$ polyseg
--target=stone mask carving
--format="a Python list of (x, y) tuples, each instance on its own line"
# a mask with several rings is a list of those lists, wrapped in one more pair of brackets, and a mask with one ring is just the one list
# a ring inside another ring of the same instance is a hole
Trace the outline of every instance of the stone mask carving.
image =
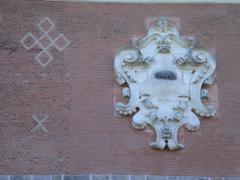
[(117, 83), (123, 87), (122, 92), (124, 97), (129, 97), (129, 102), (126, 104), (119, 102), (116, 105), (116, 110), (119, 114), (126, 115), (133, 115), (132, 123), (135, 129), (143, 129), (148, 125), (152, 127), (156, 133), (156, 141), (150, 144), (152, 147), (160, 149), (168, 148), (172, 150), (180, 149), (184, 146), (178, 142), (178, 131), (181, 126), (185, 126), (188, 130), (193, 131), (199, 128), (200, 123), (197, 115), (204, 117), (210, 117), (215, 115), (216, 111), (215, 107), (206, 107), (202, 102), (202, 98), (207, 96), (207, 91), (201, 88), (203, 84), (212, 85), (212, 76), (216, 67), (215, 59), (206, 50), (194, 47), (193, 41), (189, 40), (185, 40), (181, 38), (176, 28), (169, 23), (166, 17), (160, 17), (149, 29), (147, 34), (143, 39), (139, 40), (131, 47), (125, 48), (119, 51), (115, 57), (114, 65)]

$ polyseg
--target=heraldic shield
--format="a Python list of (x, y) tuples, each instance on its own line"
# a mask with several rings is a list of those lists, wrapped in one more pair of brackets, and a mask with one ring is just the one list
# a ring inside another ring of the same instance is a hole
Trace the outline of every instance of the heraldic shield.
[(121, 102), (117, 102), (115, 107), (117, 112), (122, 115), (133, 115), (132, 122), (134, 128), (139, 129), (143, 129), (147, 126), (151, 126), (155, 130), (156, 136), (156, 140), (149, 145), (162, 150), (166, 148), (173, 150), (181, 149), (184, 146), (178, 142), (178, 131), (180, 127), (185, 126), (188, 130), (193, 131), (199, 128), (200, 124), (199, 116), (204, 117), (210, 117), (216, 115), (216, 108), (213, 106), (207, 106), (202, 102), (202, 98), (207, 96), (207, 91), (202, 88), (203, 84), (211, 86), (213, 82), (213, 74), (216, 67), (216, 63), (214, 58), (210, 53), (203, 49), (194, 47), (195, 43), (191, 40), (181, 38), (176, 27), (171, 24), (166, 17), (159, 17), (154, 24), (149, 27), (148, 32), (145, 37), (135, 42), (132, 47), (123, 48), (115, 55), (114, 66), (116, 77), (116, 81), (122, 88), (123, 96), (130, 98), (127, 104)]

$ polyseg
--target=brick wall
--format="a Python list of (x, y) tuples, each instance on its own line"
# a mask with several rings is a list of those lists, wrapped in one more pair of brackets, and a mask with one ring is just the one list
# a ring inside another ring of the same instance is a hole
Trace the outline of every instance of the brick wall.
[[(239, 80), (240, 56), (240, 5), (211, 5), (207, 4), (197, 5), (173, 5), (109, 4), (68, 3), (60, 2), (2, 0), (0, 8), (0, 103), (0, 174), (123, 174), (175, 176), (201, 176), (205, 177), (236, 176), (240, 174), (239, 142), (240, 132), (238, 128), (240, 124), (239, 114), (240, 84)], [(215, 50), (217, 61), (217, 78), (219, 101), (219, 113), (215, 118), (201, 120), (201, 128), (195, 133), (184, 132), (185, 149), (176, 152), (160, 151), (152, 149), (148, 145), (153, 134), (145, 132), (133, 130), (129, 117), (122, 117), (116, 114), (113, 109), (114, 97), (121, 90), (116, 87), (113, 77), (113, 58), (118, 49), (130, 44), (131, 38), (138, 35), (143, 36), (146, 31), (145, 26), (145, 18), (163, 16), (180, 18), (181, 22), (181, 35), (194, 35), (197, 40), (197, 46)], [(20, 41), (29, 31), (38, 39), (42, 34), (36, 25), (47, 16), (55, 26), (48, 36), (57, 37), (61, 32), (70, 43), (62, 52), (54, 46), (48, 49), (54, 59), (44, 67), (37, 63), (35, 56), (42, 51), (37, 45), (27, 50)], [(34, 118), (39, 120), (46, 119), (44, 123), (45, 133), (41, 127), (34, 132)]]
[(8, 175), (4, 176), (0, 176), (0, 180), (239, 180), (240, 178), (238, 177), (211, 177), (191, 176), (162, 176), (142, 175), (104, 175), (87, 174), (83, 175), (76, 175), (72, 176), (68, 175), (36, 175), (12, 176)]

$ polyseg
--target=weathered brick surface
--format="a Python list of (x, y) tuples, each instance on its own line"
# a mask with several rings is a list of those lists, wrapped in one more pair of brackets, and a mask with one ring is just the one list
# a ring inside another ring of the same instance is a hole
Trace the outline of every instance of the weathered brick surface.
[[(91, 174), (87, 175), (40, 175), (42, 176), (36, 175), (27, 175), (17, 176), (18, 179), (32, 179), (30, 180), (40, 179), (44, 180), (51, 179), (68, 180), (94, 180), (92, 179), (99, 180), (240, 180), (240, 177), (212, 177), (192, 176), (166, 176), (146, 175), (124, 175), (102, 174), (95, 175)], [(6, 176), (0, 175), (0, 179), (9, 180), (16, 178), (16, 176), (12, 176), (10, 175)]]
[[(240, 5), (177, 5), (103, 4), (71, 3), (57, 2), (2, 0), (0, 8), (0, 103), (0, 174), (104, 174), (108, 173), (119, 174), (153, 175), (190, 176), (235, 176), (240, 175), (239, 141), (240, 135), (238, 128), (240, 124), (240, 84), (239, 80), (240, 56)], [(134, 36), (143, 36), (146, 31), (144, 22), (146, 18), (160, 16), (162, 15), (180, 18), (181, 22), (181, 35), (194, 35), (197, 40), (197, 46), (210, 48), (214, 48), (217, 60), (217, 78), (220, 110), (217, 117), (201, 121), (201, 127), (198, 132), (184, 134), (185, 149), (175, 152), (160, 151), (151, 149), (148, 144), (150, 135), (146, 132), (133, 130), (131, 126), (130, 117), (122, 117), (115, 114), (113, 107), (114, 97), (119, 91), (115, 84), (113, 77), (113, 58), (118, 49), (130, 44), (130, 39)], [(54, 59), (45, 69), (34, 62), (34, 57), (40, 49), (36, 48), (28, 51), (21, 45), (20, 40), (27, 32), (32, 32), (36, 35), (40, 35), (35, 25), (46, 16), (50, 18), (56, 26), (54, 34), (61, 32), (70, 40), (71, 44), (62, 52), (51, 49)], [(48, 130), (47, 134), (41, 131), (31, 132), (34, 125), (32, 114), (46, 114), (50, 116), (44, 124)]]

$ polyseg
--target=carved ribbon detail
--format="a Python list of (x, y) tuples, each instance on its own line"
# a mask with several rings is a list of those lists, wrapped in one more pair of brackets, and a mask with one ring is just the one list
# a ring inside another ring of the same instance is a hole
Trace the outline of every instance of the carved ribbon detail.
[(216, 112), (215, 108), (206, 107), (202, 102), (201, 98), (207, 96), (207, 91), (202, 89), (203, 84), (212, 85), (212, 78), (216, 65), (214, 58), (206, 50), (194, 47), (194, 42), (190, 40), (185, 40), (180, 37), (179, 33), (175, 27), (171, 25), (165, 17), (160, 17), (148, 30), (147, 35), (142, 39), (137, 41), (135, 45), (120, 50), (115, 56), (114, 67), (116, 75), (116, 81), (120, 86), (124, 86), (123, 91), (123, 97), (129, 97), (128, 104), (118, 102), (116, 105), (116, 110), (119, 114), (126, 115), (133, 115), (132, 123), (135, 129), (142, 129), (149, 125), (156, 131), (156, 141), (150, 144), (152, 147), (162, 149), (167, 147), (171, 150), (181, 149), (183, 145), (178, 143), (178, 131), (180, 127), (185, 126), (188, 130), (193, 131), (199, 128), (200, 122), (197, 115), (204, 117), (214, 116)]

